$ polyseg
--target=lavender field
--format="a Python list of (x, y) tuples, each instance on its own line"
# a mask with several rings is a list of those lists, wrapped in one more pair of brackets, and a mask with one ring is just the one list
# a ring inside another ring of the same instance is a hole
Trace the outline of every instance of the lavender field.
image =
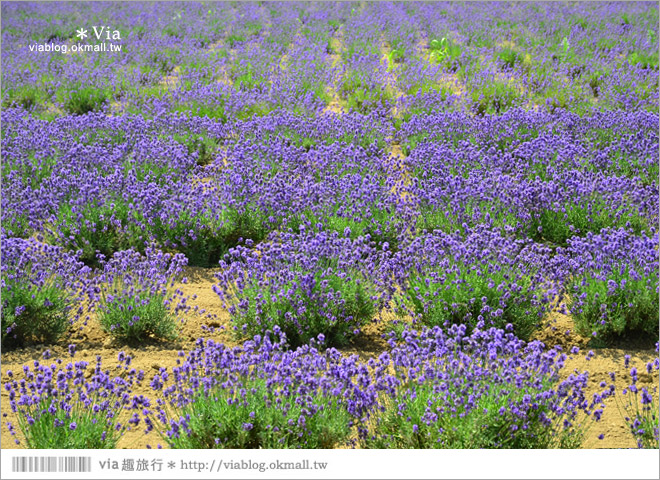
[(649, 2), (601, 3), (281, 2), (44, 3), (2, 2), (1, 220), (2, 448), (450, 448), (658, 448), (659, 316), (659, 131), (658, 4)]

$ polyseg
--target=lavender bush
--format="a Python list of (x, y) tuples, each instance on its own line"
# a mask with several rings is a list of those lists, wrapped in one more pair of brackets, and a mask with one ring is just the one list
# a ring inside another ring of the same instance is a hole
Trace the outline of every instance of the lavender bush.
[(610, 389), (594, 396), (590, 403), (585, 396), (588, 374), (576, 372), (559, 382), (559, 373), (567, 356), (556, 349), (546, 351), (540, 342), (525, 344), (511, 333), (496, 329), (478, 330), (467, 336), (465, 325), (460, 325), (444, 331), (437, 327), (419, 332), (407, 330), (402, 333), (402, 342), (397, 344), (395, 336), (390, 341), (391, 351), (382, 355), (376, 364), (377, 371), (383, 372), (393, 368), (395, 381), (384, 388), (387, 395), (382, 398), (374, 427), (364, 439), (364, 446), (371, 448), (572, 448), (579, 446), (586, 427), (578, 414), (593, 415), (597, 420), (602, 412), (601, 403), (610, 393)]
[(153, 249), (147, 249), (145, 257), (132, 250), (123, 251), (115, 255), (108, 261), (103, 263), (103, 272), (98, 278), (98, 286), (94, 287), (99, 320), (104, 330), (122, 342), (135, 344), (150, 339), (173, 339), (177, 333), (177, 322), (176, 313), (187, 308), (186, 301), (181, 291), (173, 288), (175, 280), (187, 260), (181, 255), (172, 256)]
[(560, 253), (555, 260), (561, 265), (567, 265), (570, 276), (568, 291), (571, 299), (570, 309), (577, 327), (583, 334), (596, 336), (606, 342), (621, 336), (637, 333), (647, 335), (650, 341), (657, 333), (658, 275), (657, 269), (658, 257), (658, 236), (656, 232), (649, 236), (636, 236), (624, 229), (614, 230), (605, 229), (598, 235), (588, 235), (584, 238), (572, 240), (567, 250)]
[[(24, 365), (22, 378), (16, 379), (11, 371), (6, 372), (11, 379), (4, 384), (11, 410), (17, 416), (17, 425), (7, 422), (8, 429), (17, 444), (22, 444), (19, 434), (26, 447), (32, 449), (85, 449), (116, 448), (119, 438), (128, 430), (139, 424), (142, 413), (150, 404), (147, 398), (131, 394), (134, 385), (139, 385), (144, 376), (144, 372), (130, 368), (131, 358), (122, 352), (119, 356), (120, 375), (112, 376), (109, 370), (103, 370), (100, 355), (94, 368), (84, 361), (64, 363), (61, 359), (50, 365), (43, 365), (35, 360), (33, 368)], [(135, 411), (126, 422), (119, 417), (124, 411)]]
[(33, 239), (7, 238), (3, 233), (2, 238), (2, 348), (10, 348), (23, 345), (27, 342), (53, 343), (59, 339), (82, 312), (77, 306), (83, 297), (83, 292), (90, 270), (81, 263), (76, 256), (65, 252), (59, 247), (53, 247)]
[(197, 348), (188, 355), (185, 361), (170, 374), (163, 371), (152, 380), (152, 388), (163, 392), (155, 415), (157, 428), (163, 428), (162, 435), (171, 448), (335, 448), (349, 443), (352, 425), (369, 407), (371, 398), (362, 385), (368, 381), (367, 372), (352, 359), (343, 358), (336, 350), (329, 350), (324, 353), (308, 345), (293, 351), (284, 351), (285, 337), (276, 330), (274, 343), (269, 332), (245, 343), (242, 348), (229, 349), (223, 345), (200, 339)]
[(478, 325), (492, 325), (502, 329), (511, 323), (516, 334), (522, 338), (527, 338), (539, 323), (551, 297), (552, 284), (543, 279), (542, 267), (550, 251), (539, 246), (522, 241), (516, 241), (484, 229), (473, 233), (463, 240), (455, 236), (437, 233), (418, 237), (405, 249), (395, 255), (392, 263), (404, 294), (403, 305), (424, 324), (431, 326), (448, 326), (452, 324), (465, 324), (472, 328)]
[[(619, 409), (623, 411), (624, 418), (631, 434), (635, 438), (638, 448), (645, 448), (658, 449), (660, 437), (657, 398), (657, 385), (650, 391), (645, 387), (637, 387), (639, 371), (633, 366), (630, 370), (631, 384), (622, 390), (623, 399), (616, 397)], [(660, 362), (657, 357), (653, 362), (646, 363), (646, 371), (649, 376), (660, 369)], [(626, 355), (625, 360), (625, 367), (629, 368), (630, 356)], [(610, 377), (614, 380), (616, 375), (610, 372)], [(656, 354), (658, 350), (658, 343), (656, 343)]]
[(303, 345), (320, 334), (324, 335), (329, 346), (343, 345), (377, 314), (387, 295), (387, 283), (374, 275), (387, 253), (379, 252), (362, 236), (355, 240), (332, 233), (304, 234), (283, 234), (270, 242), (261, 245), (258, 250), (247, 247), (238, 247), (231, 251), (232, 264), (221, 262), (222, 273), (216, 274), (221, 283), (214, 288), (229, 310), (238, 333), (253, 336), (278, 327), (285, 335), (292, 348)]

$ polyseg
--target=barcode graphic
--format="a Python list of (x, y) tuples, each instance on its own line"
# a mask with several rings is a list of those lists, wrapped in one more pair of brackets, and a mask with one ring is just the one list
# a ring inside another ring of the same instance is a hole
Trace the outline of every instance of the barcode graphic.
[(85, 457), (81, 456), (71, 457), (39, 456), (21, 456), (12, 458), (12, 472), (81, 472), (91, 472), (91, 457)]

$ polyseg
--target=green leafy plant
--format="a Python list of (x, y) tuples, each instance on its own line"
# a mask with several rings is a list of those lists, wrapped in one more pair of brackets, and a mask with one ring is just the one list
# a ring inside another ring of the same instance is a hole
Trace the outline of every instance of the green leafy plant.
[(436, 271), (412, 272), (404, 288), (404, 305), (426, 326), (443, 326), (447, 324), (464, 324), (472, 328), (482, 319), (489, 325), (504, 328), (508, 324), (512, 325), (517, 336), (524, 339), (529, 337), (539, 323), (545, 309), (543, 301), (543, 291), (533, 277), (532, 272), (525, 274), (515, 272), (510, 268), (495, 267), (489, 264), (472, 266), (455, 264)]
[(658, 319), (658, 303), (657, 276), (655, 286), (651, 278), (640, 278), (638, 274), (629, 267), (621, 267), (605, 275), (596, 272), (585, 274), (574, 279), (569, 286), (572, 302), (569, 307), (578, 332), (586, 336), (595, 335), (599, 341), (608, 344), (615, 339), (638, 333), (652, 336), (657, 335)]
[(244, 380), (239, 388), (229, 390), (217, 388), (205, 393), (200, 393), (193, 401), (177, 411), (183, 427), (181, 434), (164, 438), (170, 448), (199, 449), (221, 448), (238, 449), (306, 448), (317, 449), (335, 448), (347, 442), (351, 432), (351, 417), (339, 398), (310, 391), (302, 402), (291, 396), (285, 396), (281, 388), (269, 386), (266, 379), (252, 378)]
[(432, 39), (429, 43), (429, 48), (430, 52), (429, 61), (432, 63), (443, 64), (449, 71), (456, 71), (460, 65), (460, 59), (462, 51), (461, 46), (455, 42), (451, 41), (444, 37), (439, 40), (437, 39)]
[(165, 303), (162, 295), (147, 290), (137, 294), (131, 291), (127, 291), (124, 285), (117, 283), (110, 288), (107, 293), (102, 288), (101, 309), (98, 317), (103, 330), (121, 342), (136, 345), (151, 338), (158, 339), (172, 340), (176, 338), (177, 328), (176, 317)]
[(49, 344), (57, 341), (67, 330), (70, 324), (69, 313), (74, 306), (73, 300), (68, 292), (53, 280), (48, 280), (44, 285), (34, 285), (23, 277), (22, 281), (3, 278), (2, 295), (2, 317), (1, 321), (2, 335), (2, 347), (7, 349), (23, 345), (29, 341)]
[(647, 228), (648, 223), (638, 212), (626, 212), (623, 208), (615, 209), (608, 205), (598, 197), (563, 206), (559, 209), (544, 208), (539, 212), (533, 214), (528, 233), (531, 238), (548, 241), (556, 245), (565, 246), (569, 238), (580, 235), (584, 235), (588, 232), (599, 233), (603, 228), (614, 227), (627, 227), (638, 233)]
[(100, 204), (93, 203), (80, 207), (75, 207), (68, 203), (63, 203), (60, 208), (54, 229), (46, 236), (53, 239), (58, 239), (68, 248), (72, 250), (81, 250), (81, 261), (90, 266), (98, 266), (97, 251), (108, 258), (118, 251), (133, 248), (143, 250), (147, 237), (145, 231), (138, 226), (142, 223), (139, 213), (122, 200)]
[(81, 86), (71, 89), (63, 95), (62, 102), (65, 109), (70, 113), (80, 115), (99, 110), (109, 101), (110, 97), (106, 90), (95, 86)]
[[(295, 279), (279, 293), (266, 290), (256, 281), (251, 282), (235, 294), (236, 302), (248, 306), (248, 308), (234, 308), (229, 311), (240, 335), (255, 336), (278, 326), (285, 334), (291, 348), (306, 344), (321, 333), (325, 335), (328, 346), (342, 346), (347, 344), (357, 328), (373, 318), (376, 313), (373, 298), (375, 294), (373, 285), (356, 272), (349, 276), (339, 275), (320, 270), (312, 273), (294, 270)], [(300, 318), (301, 307), (305, 311), (304, 316)], [(329, 294), (335, 298), (328, 303)]]

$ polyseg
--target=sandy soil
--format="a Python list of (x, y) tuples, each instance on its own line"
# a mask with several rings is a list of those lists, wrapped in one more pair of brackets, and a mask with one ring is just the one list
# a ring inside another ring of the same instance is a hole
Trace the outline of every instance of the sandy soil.
[[(70, 357), (67, 349), (70, 342), (77, 345), (76, 360), (85, 360), (93, 364), (97, 355), (102, 355), (104, 367), (112, 368), (116, 363), (118, 354), (122, 351), (133, 356), (132, 367), (144, 370), (148, 380), (162, 367), (175, 366), (178, 352), (191, 350), (197, 338), (202, 337), (234, 345), (238, 343), (231, 331), (228, 312), (222, 308), (219, 298), (211, 288), (214, 283), (213, 269), (186, 268), (187, 284), (178, 286), (188, 295), (197, 294), (196, 299), (188, 301), (192, 305), (197, 305), (204, 313), (188, 314), (177, 341), (146, 344), (136, 347), (127, 347), (116, 343), (102, 331), (92, 318), (83, 331), (72, 331), (72, 336), (52, 346), (37, 345), (2, 353), (1, 378), (2, 383), (8, 381), (7, 370), (21, 371), (23, 364), (30, 364), (35, 360), (43, 362), (42, 354), (49, 349), (53, 359)], [(550, 345), (560, 345), (568, 353), (573, 345), (581, 347), (580, 353), (569, 358), (565, 371), (566, 376), (576, 369), (590, 371), (589, 394), (603, 389), (598, 385), (602, 381), (609, 382), (609, 372), (617, 373), (616, 387), (619, 392), (629, 384), (629, 369), (624, 368), (624, 355), (631, 355), (631, 366), (635, 366), (641, 371), (639, 385), (650, 387), (658, 384), (658, 377), (646, 374), (644, 366), (656, 356), (653, 349), (637, 347), (593, 349), (595, 356), (587, 361), (585, 357), (589, 349), (587, 345), (588, 340), (574, 333), (571, 318), (556, 312), (550, 315), (548, 325), (537, 333), (536, 338)], [(623, 416), (615, 401), (608, 400), (602, 419), (589, 429), (583, 448), (632, 448), (636, 446), (632, 436), (628, 433)], [(393, 317), (385, 313), (380, 321), (365, 327), (360, 335), (349, 348), (343, 349), (347, 355), (358, 354), (363, 360), (378, 355), (388, 347), (382, 337)], [(157, 434), (144, 435), (140, 426), (134, 431), (127, 432), (119, 443), (121, 448), (145, 448), (147, 444), (154, 446), (161, 441)], [(3, 388), (1, 411), (9, 416), (3, 419), (1, 443), (1, 448), (17, 448), (8, 432), (4, 422), (14, 420), (7, 401), (7, 393)], [(135, 389), (135, 393), (154, 398), (148, 381), (144, 381), (142, 386)], [(213, 332), (202, 329), (203, 325), (213, 328)], [(604, 440), (598, 440), (599, 434), (604, 434)]]

